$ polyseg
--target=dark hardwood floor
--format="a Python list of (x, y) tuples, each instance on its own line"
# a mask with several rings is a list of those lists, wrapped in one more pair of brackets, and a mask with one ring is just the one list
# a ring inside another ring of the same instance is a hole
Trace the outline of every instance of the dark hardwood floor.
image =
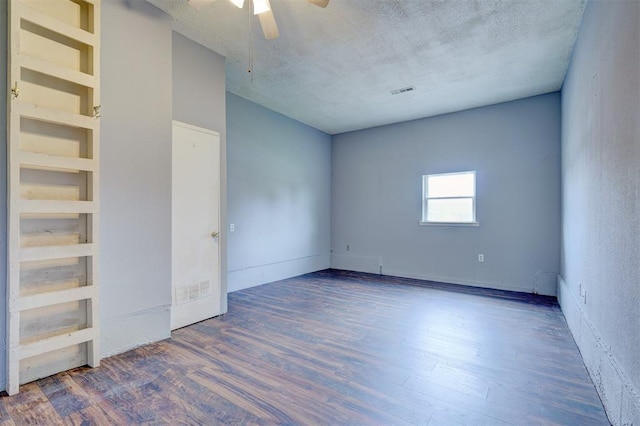
[(148, 424), (159, 425), (196, 424), (407, 425), (609, 425), (600, 401), (557, 303), (551, 298), (371, 275), (328, 270), (229, 294), (229, 314), (174, 331), (173, 338), (103, 360), (98, 369), (80, 368), (22, 386), (18, 396), (0, 398), (0, 424)]

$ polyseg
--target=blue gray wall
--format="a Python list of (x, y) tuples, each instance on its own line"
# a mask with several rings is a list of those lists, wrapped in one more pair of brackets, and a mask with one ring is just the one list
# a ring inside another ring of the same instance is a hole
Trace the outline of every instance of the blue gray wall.
[(173, 119), (219, 132), (223, 141), (226, 135), (225, 70), (225, 58), (220, 55), (176, 32), (173, 32), (172, 64), (173, 68)]
[[(560, 95), (556, 93), (452, 114), (337, 135), (332, 138), (332, 267), (383, 274), (494, 288), (554, 295), (559, 268), (560, 200)], [(426, 174), (460, 171), (477, 170), (477, 217), (480, 227), (454, 226), (420, 226), (421, 208), (421, 175)], [(478, 262), (479, 253), (484, 254), (484, 262)]]
[(172, 67), (171, 59), (172, 31), (170, 18), (158, 9), (143, 1), (111, 0), (102, 2), (102, 38), (101, 73), (102, 105), (101, 132), (101, 214), (100, 281), (102, 341), (102, 355), (106, 356), (170, 336), (171, 274), (171, 205)]
[(228, 232), (228, 290), (233, 291), (330, 267), (330, 203), (331, 137), (324, 133), (232, 94), (227, 93), (228, 187), (228, 223), (235, 225), (235, 232)]
[(562, 263), (559, 294), (562, 309), (611, 420), (615, 424), (640, 424), (640, 73), (640, 1), (612, 1), (591, 0), (587, 6), (569, 70), (562, 91), (562, 182), (563, 202)]
[[(6, 342), (5, 338), (6, 322), (5, 307), (6, 281), (7, 243), (7, 203), (7, 146), (7, 131), (6, 127), (7, 113), (7, 84), (0, 84), (0, 188), (0, 260), (2, 266), (0, 270), (0, 338), (1, 347), (0, 352), (0, 388), (4, 389), (6, 384), (5, 365)], [(7, 1), (0, 1), (0, 58), (7, 58)], [(7, 66), (0, 65), (0, 81), (7, 82)], [(0, 61), (2, 65), (6, 62)]]
[(225, 58), (180, 34), (174, 32), (172, 48), (173, 119), (215, 131), (220, 132), (221, 154), (221, 198), (220, 225), (221, 263), (222, 313), (226, 312), (227, 275), (226, 270), (227, 263), (226, 248), (228, 237), (226, 231), (226, 183), (227, 179), (226, 164), (226, 118), (225, 87)]
[[(172, 31), (171, 19), (160, 10), (143, 1), (112, 0), (102, 3), (102, 34), (102, 75), (101, 218), (102, 236), (101, 253), (102, 355), (106, 356), (170, 336), (171, 280), (171, 159), (172, 119), (215, 130), (221, 133), (222, 162), (224, 168), (226, 130), (224, 58), (196, 43)], [(223, 169), (221, 219), (224, 224), (226, 173)], [(223, 246), (222, 276), (225, 277), (225, 251)]]

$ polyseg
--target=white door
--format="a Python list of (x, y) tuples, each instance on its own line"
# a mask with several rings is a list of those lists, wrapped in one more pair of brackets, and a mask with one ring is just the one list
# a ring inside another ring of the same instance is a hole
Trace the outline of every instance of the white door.
[(173, 296), (171, 328), (175, 329), (219, 315), (221, 311), (219, 212), (220, 200), (220, 138), (217, 132), (173, 121), (172, 162), (172, 290)]

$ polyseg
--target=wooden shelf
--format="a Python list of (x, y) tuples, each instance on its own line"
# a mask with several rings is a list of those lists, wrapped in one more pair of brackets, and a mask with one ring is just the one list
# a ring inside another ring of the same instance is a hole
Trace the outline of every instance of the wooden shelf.
[(51, 76), (87, 87), (92, 88), (96, 87), (97, 79), (95, 76), (91, 75), (56, 64), (22, 53), (19, 55), (19, 66), (47, 75)]
[(51, 260), (69, 258), (92, 256), (94, 252), (94, 245), (91, 243), (87, 243), (83, 244), (68, 245), (56, 246), (30, 247), (20, 248), (19, 259), (21, 262), (30, 261)]
[(30, 8), (23, 4), (21, 10), (21, 18), (24, 20), (64, 36), (68, 38), (90, 46), (95, 45), (97, 40), (95, 35), (81, 29), (68, 24), (55, 18)]
[(20, 297), (18, 300), (18, 310), (20, 311), (39, 308), (58, 304), (84, 300), (93, 298), (97, 296), (97, 287), (92, 285), (50, 292), (34, 295)]
[(98, 212), (97, 203), (90, 201), (80, 201), (36, 200), (20, 200), (19, 203), (21, 213), (41, 213), (64, 214), (92, 214)]
[(98, 126), (95, 118), (83, 115), (70, 113), (65, 111), (51, 109), (32, 104), (18, 103), (18, 112), (21, 116), (47, 122), (88, 129), (93, 129)]
[(31, 343), (20, 345), (19, 350), (19, 359), (23, 359), (61, 349), (70, 346), (90, 341), (96, 337), (96, 331), (92, 328), (87, 328), (76, 331), (70, 332), (60, 335), (46, 338), (35, 341)]
[(47, 169), (74, 170), (94, 172), (98, 167), (98, 163), (94, 159), (90, 159), (74, 157), (70, 157), (56, 156), (47, 154), (21, 151), (18, 155), (18, 160), (21, 165), (44, 168)]

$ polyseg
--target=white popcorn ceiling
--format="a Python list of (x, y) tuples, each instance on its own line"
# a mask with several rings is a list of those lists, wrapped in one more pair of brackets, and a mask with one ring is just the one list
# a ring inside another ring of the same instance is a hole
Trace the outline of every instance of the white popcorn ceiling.
[[(281, 37), (265, 41), (257, 17), (250, 16), (248, 5), (242, 11), (226, 0), (219, 0), (198, 10), (188, 6), (186, 0), (147, 0), (172, 16), (175, 30), (226, 57), (226, 85), (228, 91), (328, 133), (333, 134), (446, 113), (557, 91), (561, 88), (583, 13), (586, 0), (331, 0), (326, 9), (316, 7), (303, 0), (270, 0)], [(253, 67), (251, 75), (247, 71), (250, 61), (250, 40), (253, 32)], [(392, 96), (390, 91), (413, 85), (415, 90)]]

